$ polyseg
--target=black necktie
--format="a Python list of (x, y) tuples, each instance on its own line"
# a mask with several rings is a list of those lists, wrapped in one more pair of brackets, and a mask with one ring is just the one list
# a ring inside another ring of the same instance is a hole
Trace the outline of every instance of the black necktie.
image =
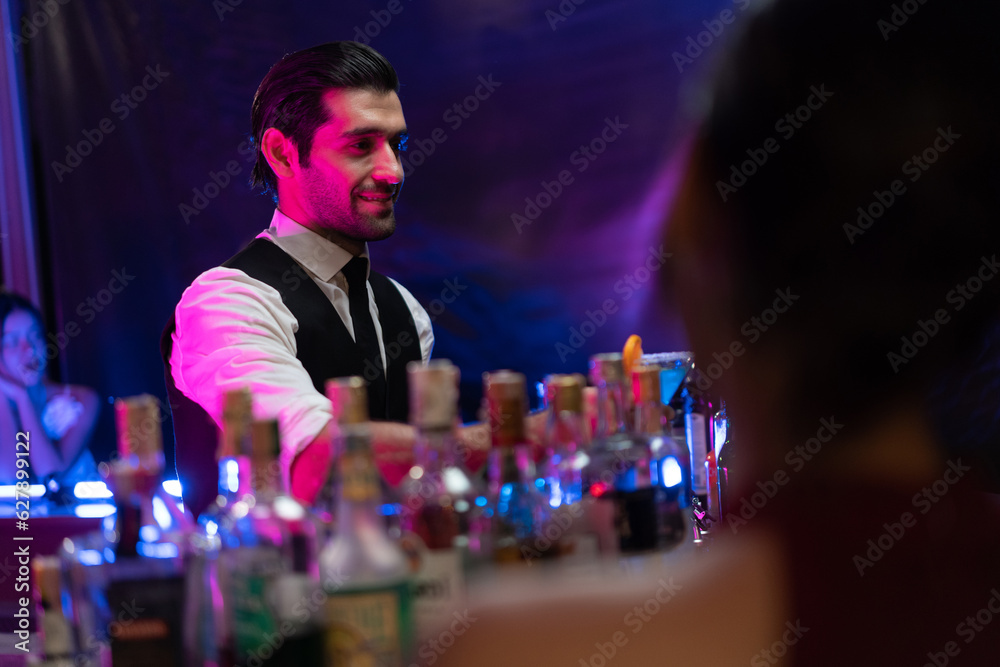
[(363, 355), (364, 370), (362, 376), (367, 384), (369, 404), (369, 414), (373, 417), (381, 417), (385, 414), (386, 398), (386, 380), (375, 327), (370, 311), (367, 284), (367, 275), (368, 259), (361, 257), (353, 257), (342, 270), (348, 282), (349, 307), (353, 325), (355, 340)]

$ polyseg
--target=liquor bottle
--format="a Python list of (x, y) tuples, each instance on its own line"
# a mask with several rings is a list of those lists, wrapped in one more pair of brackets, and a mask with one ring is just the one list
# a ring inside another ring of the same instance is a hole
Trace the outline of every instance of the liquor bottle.
[[(235, 443), (240, 447), (226, 472), (233, 482), (225, 484), (231, 490), (235, 484), (236, 494), (227, 498), (226, 513), (212, 515), (219, 519), (220, 551), (218, 557), (219, 586), (224, 600), (225, 624), (232, 638), (231, 652), (238, 664), (255, 664), (273, 667), (303, 664), (321, 664), (321, 639), (317, 623), (309, 613), (293, 618), (295, 600), (309, 600), (314, 576), (310, 577), (311, 530), (306, 510), (296, 501), (283, 492), (281, 470), (278, 461), (280, 448), (277, 423), (273, 420), (246, 422), (252, 414), (249, 394), (227, 396), (228, 423), (224, 422), (224, 456), (228, 458)], [(229, 655), (227, 647), (221, 655)]]
[(696, 541), (701, 541), (701, 537), (707, 534), (718, 517), (710, 513), (709, 500), (709, 490), (712, 483), (717, 483), (717, 476), (710, 474), (715, 468), (714, 429), (713, 420), (715, 411), (711, 396), (698, 386), (702, 378), (700, 369), (694, 365), (685, 378), (681, 391), (686, 441), (690, 457), (691, 481), (690, 498), (695, 519)]
[(77, 622), (78, 663), (97, 662), (106, 658), (108, 647), (114, 665), (143, 664), (152, 667), (180, 667), (186, 664), (182, 640), (185, 599), (184, 573), (193, 521), (161, 487), (163, 460), (159, 405), (154, 397), (147, 395), (115, 401), (119, 458), (104, 468), (115, 499), (116, 515), (106, 518), (102, 533), (63, 542), (63, 554), (72, 586), (73, 615)]
[(492, 523), (492, 548), (494, 562), (510, 563), (537, 558), (548, 558), (558, 555), (558, 545), (544, 537), (543, 531), (549, 514), (547, 501), (537, 488), (534, 464), (530, 445), (525, 435), (526, 389), (524, 374), (502, 370), (484, 374), (484, 388), (491, 429), (492, 446), (488, 463), (489, 495), (488, 514)]
[(656, 490), (654, 496), (657, 508), (660, 549), (669, 549), (683, 543), (688, 533), (686, 488), (682, 465), (686, 458), (672, 436), (669, 425), (665, 423), (661, 399), (661, 368), (657, 365), (642, 365), (635, 368), (632, 374), (632, 392), (635, 403), (635, 422), (632, 432), (636, 440), (645, 441), (644, 445), (652, 454), (651, 480)]
[(548, 413), (544, 438), (545, 453), (538, 466), (545, 494), (551, 507), (556, 508), (580, 502), (583, 496), (583, 471), (589, 459), (586, 453), (583, 438), (583, 391), (585, 380), (581, 374), (554, 374), (547, 377), (545, 382)]
[[(591, 380), (598, 388), (598, 430), (590, 450), (590, 461), (584, 475), (589, 494), (612, 505), (613, 532), (616, 538), (618, 552), (625, 555), (659, 548), (662, 530), (659, 523), (659, 506), (662, 502), (662, 486), (655, 484), (656, 462), (648, 439), (634, 437), (627, 428), (622, 400), (623, 376), (622, 355), (617, 353), (593, 355), (590, 362)], [(598, 533), (607, 534), (610, 530), (606, 527)], [(607, 539), (601, 542), (607, 548)]]
[(405, 553), (389, 536), (384, 520), (378, 511), (382, 498), (373, 454), (364, 379), (356, 377), (329, 380), (326, 387), (333, 409), (336, 428), (335, 451), (338, 455), (339, 485), (337, 496), (337, 530), (320, 552), (320, 579), (326, 595), (324, 641), (325, 655), (329, 665), (401, 665), (412, 656), (414, 642), (410, 568)]
[(489, 542), (489, 525), (485, 516), (486, 490), (478, 478), (471, 476), (463, 464), (462, 447), (456, 436), (459, 369), (446, 360), (433, 360), (427, 363), (411, 362), (407, 367), (409, 383), (410, 421), (417, 430), (414, 452), (414, 464), (399, 484), (402, 501), (401, 521), (404, 537), (412, 535), (420, 540), (413, 550), (420, 563), (415, 579), (415, 610), (419, 636), (425, 636), (460, 608), (465, 593), (465, 572), (482, 563)]
[[(252, 417), (252, 396), (247, 388), (223, 392), (221, 410), (222, 420), (216, 457), (218, 461), (218, 496), (198, 518), (199, 529), (192, 539), (193, 553), (188, 574), (188, 612), (186, 619), (185, 639), (189, 662), (196, 664), (213, 663), (221, 667), (231, 667), (236, 661), (236, 646), (231, 622), (232, 610), (227, 606), (230, 596), (223, 594), (230, 589), (231, 573), (225, 568), (219, 568), (219, 558), (225, 540), (226, 548), (235, 549), (240, 545), (240, 530), (248, 530), (238, 522), (245, 514), (237, 518), (232, 512), (240, 500), (251, 493), (249, 461), (243, 453), (249, 451)], [(241, 514), (245, 506), (239, 506)]]

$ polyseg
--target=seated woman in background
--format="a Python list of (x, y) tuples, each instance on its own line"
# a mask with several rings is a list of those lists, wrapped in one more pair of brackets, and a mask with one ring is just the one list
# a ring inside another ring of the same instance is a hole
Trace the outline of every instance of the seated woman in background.
[[(41, 314), (32, 303), (19, 295), (0, 292), (0, 329), (2, 336), (0, 355), (0, 436), (5, 444), (4, 450), (12, 450), (18, 432), (28, 432), (30, 445), (30, 472), (32, 481), (55, 480), (62, 487), (84, 479), (98, 479), (95, 462), (88, 446), (97, 418), (99, 407), (97, 392), (88, 387), (55, 383), (48, 380), (46, 374), (48, 360)], [(0, 481), (15, 480), (16, 466), (13, 450), (0, 457)]]

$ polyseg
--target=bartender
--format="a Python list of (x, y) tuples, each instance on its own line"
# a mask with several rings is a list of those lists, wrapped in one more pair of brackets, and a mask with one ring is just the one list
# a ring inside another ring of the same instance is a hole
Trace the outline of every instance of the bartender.
[[(309, 503), (316, 497), (330, 465), (330, 405), (323, 393), (327, 378), (356, 375), (366, 378), (374, 442), (403, 445), (413, 442), (414, 430), (405, 424), (408, 411), (406, 364), (430, 359), (434, 338), (429, 315), (403, 285), (371, 269), (369, 242), (385, 239), (395, 231), (394, 207), (404, 180), (400, 154), (405, 148), (407, 129), (398, 94), (399, 82), (393, 66), (372, 48), (353, 42), (331, 42), (284, 56), (266, 75), (253, 98), (251, 121), (256, 160), (252, 182), (274, 197), (276, 207), (269, 227), (227, 262), (200, 275), (184, 293), (161, 342), (176, 434), (176, 462), (186, 504), (196, 515), (216, 497), (215, 424), (221, 424), (221, 396), (227, 390), (250, 387), (259, 417), (277, 417), (281, 426), (282, 466), (293, 495)], [(467, 439), (485, 444), (485, 426), (466, 432)]]

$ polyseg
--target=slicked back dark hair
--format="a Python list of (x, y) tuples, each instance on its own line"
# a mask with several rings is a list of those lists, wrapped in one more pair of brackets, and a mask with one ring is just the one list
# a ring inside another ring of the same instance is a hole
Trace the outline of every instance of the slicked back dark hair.
[(271, 68), (260, 84), (254, 98), (251, 114), (252, 138), (257, 158), (251, 176), (251, 185), (262, 187), (277, 199), (277, 178), (261, 151), (261, 143), (264, 132), (270, 127), (274, 127), (293, 140), (298, 148), (300, 163), (307, 166), (315, 131), (329, 119), (322, 102), (323, 94), (332, 89), (349, 88), (371, 90), (382, 94), (399, 91), (398, 77), (392, 65), (380, 54), (370, 47), (356, 42), (342, 41), (323, 44), (286, 55)]

